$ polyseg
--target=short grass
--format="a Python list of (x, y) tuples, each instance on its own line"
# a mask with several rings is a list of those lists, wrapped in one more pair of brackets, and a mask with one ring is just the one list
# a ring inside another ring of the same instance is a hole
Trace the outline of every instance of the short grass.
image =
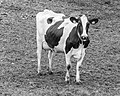
[[(120, 1), (118, 0), (1, 0), (0, 3), (0, 96), (120, 96)], [(61, 12), (67, 15), (75, 16), (81, 14), (87, 14), (90, 19), (95, 17), (99, 18), (99, 22), (95, 25), (90, 26), (89, 32), (90, 38), (90, 45), (86, 51), (86, 55), (84, 59), (83, 63), (81, 67), (81, 74), (80, 74), (82, 82), (78, 85), (75, 82), (75, 71), (76, 73), (75, 66), (76, 64), (74, 60), (72, 60), (72, 68), (70, 73), (71, 75), (71, 80), (69, 85), (64, 81), (65, 73), (65, 59), (63, 54), (56, 54), (53, 59), (53, 65), (52, 65), (54, 73), (52, 76), (47, 74), (48, 63), (47, 56), (47, 52), (43, 50), (41, 63), (42, 65), (42, 71), (43, 75), (41, 76), (37, 75), (37, 59), (36, 48), (37, 50), (36, 43), (36, 28), (35, 17), (37, 13), (44, 10), (46, 8), (50, 9), (56, 12)]]

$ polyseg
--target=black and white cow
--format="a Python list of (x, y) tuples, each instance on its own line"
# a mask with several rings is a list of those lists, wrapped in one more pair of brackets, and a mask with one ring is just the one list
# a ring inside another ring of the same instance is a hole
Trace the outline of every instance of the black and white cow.
[(76, 73), (76, 82), (80, 82), (79, 68), (82, 62), (85, 55), (85, 51), (88, 46), (89, 42), (90, 42), (88, 34), (89, 25), (91, 24), (95, 24), (99, 21), (98, 20), (97, 18), (91, 19), (91, 20), (86, 17), (86, 15), (79, 16), (78, 18), (74, 17), (65, 17), (65, 15), (60, 13), (56, 13), (50, 10), (45, 9), (43, 12), (39, 12), (36, 17), (37, 33), (37, 47), (38, 65), (38, 73), (40, 73), (41, 67), (40, 60), (41, 62), (41, 53), (42, 49), (48, 50), (49, 67), (49, 71), (52, 72), (52, 70), (51, 66), (53, 54), (56, 53), (61, 52), (65, 54), (66, 63), (66, 67), (67, 73), (66, 71), (65, 81), (69, 81), (70, 79), (69, 71), (71, 67), (71, 57), (73, 57), (77, 60)]

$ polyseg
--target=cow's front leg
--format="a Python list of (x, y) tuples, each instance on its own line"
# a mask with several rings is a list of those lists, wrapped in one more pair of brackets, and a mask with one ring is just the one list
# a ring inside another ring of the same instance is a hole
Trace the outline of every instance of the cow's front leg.
[(48, 53), (49, 65), (49, 70), (48, 68), (49, 74), (53, 74), (52, 69), (52, 60), (54, 53), (52, 50), (49, 50)]
[(66, 71), (65, 81), (68, 82), (70, 81), (70, 76), (69, 71), (71, 67), (71, 61), (70, 60), (71, 56), (69, 55), (65, 55), (66, 59), (66, 69), (67, 73)]
[(76, 82), (79, 83), (80, 81), (80, 70), (79, 69), (81, 65), (85, 55), (85, 49), (82, 50), (82, 51), (80, 60), (77, 61), (76, 72)]

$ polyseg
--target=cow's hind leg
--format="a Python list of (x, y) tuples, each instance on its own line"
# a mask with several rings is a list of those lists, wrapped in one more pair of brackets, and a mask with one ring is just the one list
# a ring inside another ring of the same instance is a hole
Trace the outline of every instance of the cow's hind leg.
[(37, 53), (38, 65), (38, 70), (37, 68), (38, 74), (42, 74), (40, 73), (41, 69), (41, 58), (42, 46), (42, 40), (39, 36), (37, 33)]
[(52, 50), (49, 50), (48, 53), (49, 65), (49, 70), (48, 68), (49, 74), (53, 74), (52, 69), (52, 60), (54, 53)]
[(68, 84), (70, 80), (70, 74), (69, 73), (71, 66), (70, 56), (68, 55), (64, 56), (66, 57), (66, 70), (67, 72), (66, 73), (65, 80)]

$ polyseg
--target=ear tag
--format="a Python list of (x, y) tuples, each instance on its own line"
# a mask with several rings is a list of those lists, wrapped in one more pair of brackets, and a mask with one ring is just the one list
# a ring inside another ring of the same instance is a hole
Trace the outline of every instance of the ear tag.
[(73, 23), (76, 23), (75, 19), (74, 21), (73, 19)]
[(93, 21), (92, 24), (95, 24), (95, 21)]

